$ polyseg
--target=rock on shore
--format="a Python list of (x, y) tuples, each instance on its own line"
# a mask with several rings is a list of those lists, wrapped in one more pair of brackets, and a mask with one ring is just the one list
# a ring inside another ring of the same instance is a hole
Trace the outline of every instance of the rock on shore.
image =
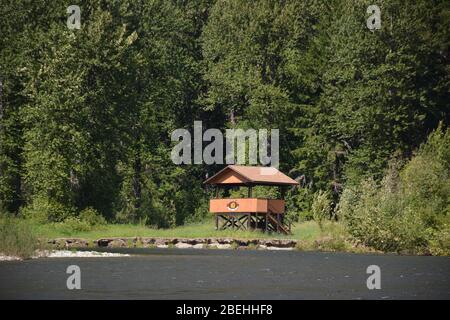
[(124, 254), (107, 252), (87, 251), (81, 251), (59, 250), (52, 250), (50, 251), (39, 251), (40, 256), (36, 256), (39, 257), (54, 258), (77, 257), (114, 257), (131, 256), (128, 254)]
[(22, 260), (22, 258), (15, 256), (10, 256), (2, 254), (0, 254), (0, 261), (13, 261)]
[[(86, 251), (81, 251), (59, 250), (40, 250), (35, 253), (35, 255), (31, 257), (32, 259), (43, 258), (56, 258), (79, 257), (116, 257), (131, 256), (128, 254), (123, 254), (106, 252)], [(24, 259), (16, 256), (9, 256), (0, 254), (0, 261), (19, 261)]]
[(198, 249), (205, 248), (228, 249), (245, 249), (252, 248), (257, 249), (280, 250), (291, 250), (295, 248), (297, 244), (297, 240), (285, 239), (245, 239), (223, 238), (173, 238), (151, 237), (112, 237), (110, 238), (101, 238), (93, 241), (89, 241), (85, 239), (69, 238), (63, 238), (53, 239), (47, 242), (53, 247), (59, 249), (64, 249), (86, 247), (93, 248), (97, 247), (108, 248), (175, 248), (183, 249), (192, 248)]

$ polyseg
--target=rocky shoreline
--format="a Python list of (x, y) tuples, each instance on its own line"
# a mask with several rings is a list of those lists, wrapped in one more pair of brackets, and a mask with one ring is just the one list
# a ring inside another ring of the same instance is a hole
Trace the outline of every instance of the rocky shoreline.
[[(335, 245), (336, 238), (328, 237), (324, 237), (308, 242), (304, 240), (286, 239), (247, 239), (223, 237), (187, 238), (163, 237), (107, 237), (94, 240), (82, 238), (76, 238), (70, 237), (62, 238), (48, 239), (39, 239), (39, 247), (47, 250), (39, 250), (37, 254), (31, 258), (51, 257), (64, 256), (62, 257), (76, 256), (81, 257), (108, 256), (107, 250), (118, 248), (152, 248), (201, 249), (262, 250), (287, 250), (341, 252), (382, 254), (382, 252), (354, 243), (347, 243), (348, 247), (342, 247), (344, 239)], [(5, 261), (22, 260), (22, 258), (4, 255), (0, 251), (0, 261)], [(412, 254), (409, 252), (397, 252), (397, 254)], [(98, 249), (103, 249), (101, 255), (98, 254)]]
[[(30, 257), (31, 259), (48, 258), (56, 258), (79, 257), (84, 257), (88, 258), (97, 257), (114, 257), (131, 256), (128, 254), (112, 253), (108, 252), (86, 251), (82, 251), (60, 250), (37, 250), (34, 255)], [(5, 255), (0, 253), (0, 261), (20, 261), (25, 259), (17, 256), (11, 256)]]
[[(113, 237), (109, 238), (102, 238), (95, 240), (91, 240), (80, 238), (59, 238), (47, 240), (40, 240), (41, 244), (49, 250), (39, 250), (32, 258), (83, 257), (99, 257), (122, 256), (128, 256), (123, 254), (103, 252), (96, 252), (95, 249), (104, 248), (167, 248), (190, 249), (248, 249), (271, 250), (294, 250), (297, 245), (297, 240), (285, 239), (245, 239), (223, 238), (172, 238), (150, 237)], [(22, 258), (0, 254), (0, 261), (11, 261), (22, 260)], [(94, 251), (72, 251), (77, 249), (91, 249)]]
[(90, 240), (79, 238), (60, 238), (48, 240), (47, 245), (55, 249), (86, 248), (159, 248), (202, 249), (206, 248), (215, 249), (256, 249), (279, 250), (293, 250), (297, 245), (297, 240), (285, 239), (245, 239), (223, 238), (172, 238), (150, 237), (116, 237), (112, 238), (102, 238), (95, 240)]

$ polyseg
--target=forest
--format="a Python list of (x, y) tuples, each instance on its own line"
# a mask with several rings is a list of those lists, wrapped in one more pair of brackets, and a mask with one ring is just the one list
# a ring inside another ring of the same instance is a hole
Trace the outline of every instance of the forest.
[[(175, 129), (193, 130), (194, 121), (202, 121), (203, 129), (279, 129), (279, 169), (301, 183), (286, 194), (289, 216), (296, 222), (330, 220), (344, 222), (351, 236), (369, 246), (386, 251), (422, 247), (432, 248), (436, 254), (450, 252), (450, 50), (450, 2), (443, 0), (328, 0), (79, 0), (77, 4), (81, 9), (80, 29), (68, 29), (68, 2), (59, 0), (2, 0), (0, 4), (0, 203), (1, 214), (28, 219), (43, 224), (90, 221), (94, 223), (141, 224), (158, 228), (171, 228), (208, 218), (209, 192), (201, 183), (222, 168), (219, 164), (174, 164), (170, 156), (175, 143), (170, 136)], [(380, 29), (369, 29), (367, 7), (375, 4), (379, 6), (381, 14)]]

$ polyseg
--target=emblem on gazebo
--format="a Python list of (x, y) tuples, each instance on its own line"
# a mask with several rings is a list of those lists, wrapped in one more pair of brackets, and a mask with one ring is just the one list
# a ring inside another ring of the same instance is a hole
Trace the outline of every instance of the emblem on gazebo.
[(227, 206), (228, 209), (233, 211), (237, 209), (239, 206), (239, 205), (236, 201), (232, 201), (228, 203)]

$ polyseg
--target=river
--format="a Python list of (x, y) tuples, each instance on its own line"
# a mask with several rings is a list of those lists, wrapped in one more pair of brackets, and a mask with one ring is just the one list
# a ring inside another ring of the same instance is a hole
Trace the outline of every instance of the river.
[[(114, 252), (130, 253), (130, 257), (88, 258), (46, 258), (21, 261), (0, 262), (0, 299), (450, 299), (450, 257), (436, 257), (307, 252), (290, 251), (223, 250), (201, 249), (118, 249)], [(81, 271), (81, 290), (68, 290), (65, 283), (70, 275), (65, 272), (69, 265), (78, 265)], [(365, 271), (369, 265), (379, 266), (381, 273), (381, 289), (368, 290), (366, 281), (369, 276)]]

